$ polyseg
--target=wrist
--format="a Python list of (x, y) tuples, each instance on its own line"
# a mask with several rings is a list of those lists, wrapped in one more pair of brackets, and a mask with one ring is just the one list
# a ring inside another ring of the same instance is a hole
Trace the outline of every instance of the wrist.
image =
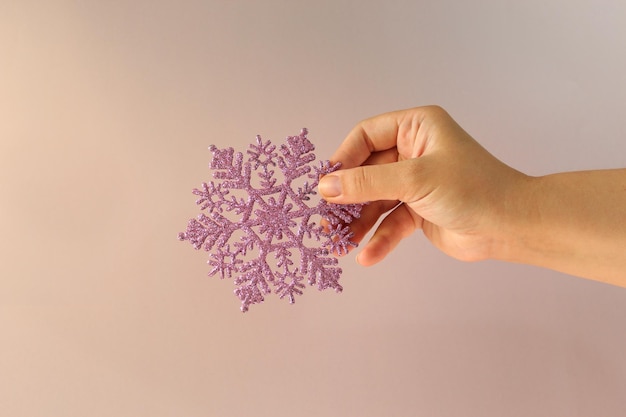
[(538, 235), (536, 231), (542, 228), (542, 218), (538, 204), (543, 178), (530, 176), (520, 173), (505, 190), (504, 197), (500, 210), (497, 230), (494, 233), (491, 258), (509, 262), (532, 264), (540, 263), (538, 259), (547, 248), (549, 242), (541, 242), (542, 233)]

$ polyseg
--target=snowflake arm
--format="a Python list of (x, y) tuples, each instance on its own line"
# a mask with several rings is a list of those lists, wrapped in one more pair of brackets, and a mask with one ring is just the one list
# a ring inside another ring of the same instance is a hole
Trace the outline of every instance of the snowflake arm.
[(328, 237), (325, 245), (331, 253), (336, 253), (341, 256), (346, 254), (349, 252), (349, 248), (356, 247), (356, 243), (350, 240), (354, 234), (350, 231), (349, 227), (341, 224), (337, 224), (329, 227)]

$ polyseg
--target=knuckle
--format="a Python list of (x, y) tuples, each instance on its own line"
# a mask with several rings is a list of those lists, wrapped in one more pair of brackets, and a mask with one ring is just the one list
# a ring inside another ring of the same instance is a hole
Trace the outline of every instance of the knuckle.
[(351, 193), (354, 193), (354, 197), (366, 194), (368, 190), (372, 188), (372, 177), (367, 169), (360, 167), (354, 170), (354, 174), (352, 180), (351, 189), (352, 187)]
[(442, 107), (438, 105), (429, 105), (424, 108), (425, 112), (431, 116), (434, 117), (443, 117), (448, 116), (448, 112)]

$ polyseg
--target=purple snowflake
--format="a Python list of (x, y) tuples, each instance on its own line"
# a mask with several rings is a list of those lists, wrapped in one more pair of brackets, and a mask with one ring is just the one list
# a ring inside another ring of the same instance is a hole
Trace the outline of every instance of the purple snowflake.
[[(210, 277), (218, 273), (221, 278), (234, 277), (235, 293), (241, 301), (241, 311), (246, 312), (250, 305), (264, 301), (264, 296), (274, 291), (281, 298), (287, 297), (290, 303), (295, 303), (295, 296), (303, 293), (305, 279), (320, 290), (331, 288), (338, 292), (342, 291), (339, 279), (342, 272), (334, 253), (341, 255), (357, 245), (351, 240), (353, 234), (346, 225), (359, 216), (363, 204), (336, 205), (319, 198), (316, 203), (311, 203), (320, 177), (338, 169), (340, 164), (331, 165), (328, 160), (315, 165), (314, 145), (307, 138), (308, 131), (303, 128), (299, 136), (289, 136), (279, 149), (257, 135), (256, 143), (249, 146), (247, 157), (231, 148), (220, 149), (214, 146), (209, 148), (213, 155), (209, 167), (213, 172), (214, 180), (193, 191), (199, 198), (196, 202), (203, 212), (188, 222), (187, 230), (179, 234), (179, 240), (188, 240), (195, 249), (209, 251)], [(329, 225), (324, 227), (315, 222), (315, 217), (325, 218)]]

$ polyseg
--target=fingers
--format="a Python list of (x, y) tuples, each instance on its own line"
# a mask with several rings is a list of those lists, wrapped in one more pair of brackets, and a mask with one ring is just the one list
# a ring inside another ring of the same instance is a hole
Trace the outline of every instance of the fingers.
[(339, 204), (360, 203), (370, 201), (389, 200), (406, 202), (413, 201), (426, 191), (428, 184), (423, 181), (423, 163), (419, 158), (400, 162), (365, 166), (336, 171), (321, 178), (318, 188), (322, 197), (330, 202)]
[(391, 163), (398, 161), (398, 153), (396, 148), (392, 148), (386, 150), (373, 153), (370, 156), (362, 165), (373, 165)]
[[(349, 239), (355, 243), (360, 244), (363, 239), (372, 228), (376, 224), (380, 217), (399, 204), (397, 201), (377, 201), (364, 206), (359, 218), (354, 219), (349, 225), (350, 230), (354, 235)], [(321, 219), (320, 224), (327, 232), (331, 222), (325, 219)], [(352, 252), (353, 248), (348, 248), (348, 252)], [(340, 256), (343, 254), (335, 253), (336, 256)]]
[(331, 158), (332, 162), (341, 162), (343, 168), (351, 168), (361, 165), (374, 153), (396, 148), (407, 158), (419, 157), (423, 152), (428, 134), (428, 120), (435, 120), (448, 115), (444, 110), (436, 106), (427, 106), (387, 113), (364, 120), (354, 127)]
[(378, 221), (380, 217), (398, 205), (398, 201), (376, 201), (364, 206), (360, 216), (358, 219), (354, 219), (349, 225), (350, 230), (354, 235), (351, 240), (356, 243), (360, 243), (366, 235)]
[(357, 256), (357, 262), (364, 266), (370, 266), (376, 264), (387, 256), (399, 243), (403, 239), (407, 237), (417, 229), (421, 227), (423, 220), (403, 203), (397, 207), (383, 220), (370, 240), (363, 249)]
[(353, 128), (340, 146), (330, 159), (334, 162), (340, 162), (343, 168), (351, 168), (363, 164), (373, 153), (390, 149), (395, 148), (398, 128), (398, 123), (397, 116), (393, 112), (378, 116), (362, 121)]
[(436, 193), (438, 181), (437, 157), (442, 149), (447, 149), (446, 140), (442, 145), (433, 138), (452, 136), (448, 128), (457, 126), (450, 116), (441, 107), (429, 106), (383, 114), (363, 121), (353, 128), (330, 160), (342, 164), (341, 169), (321, 178), (318, 187), (321, 197), (331, 203), (344, 204), (370, 202), (364, 209), (360, 218), (351, 223), (355, 243), (360, 242), (383, 214), (392, 209), (391, 213), (383, 220), (373, 236), (357, 258), (362, 265), (372, 265), (383, 259), (400, 241), (422, 225), (424, 220), (418, 213), (419, 204), (408, 206)]

